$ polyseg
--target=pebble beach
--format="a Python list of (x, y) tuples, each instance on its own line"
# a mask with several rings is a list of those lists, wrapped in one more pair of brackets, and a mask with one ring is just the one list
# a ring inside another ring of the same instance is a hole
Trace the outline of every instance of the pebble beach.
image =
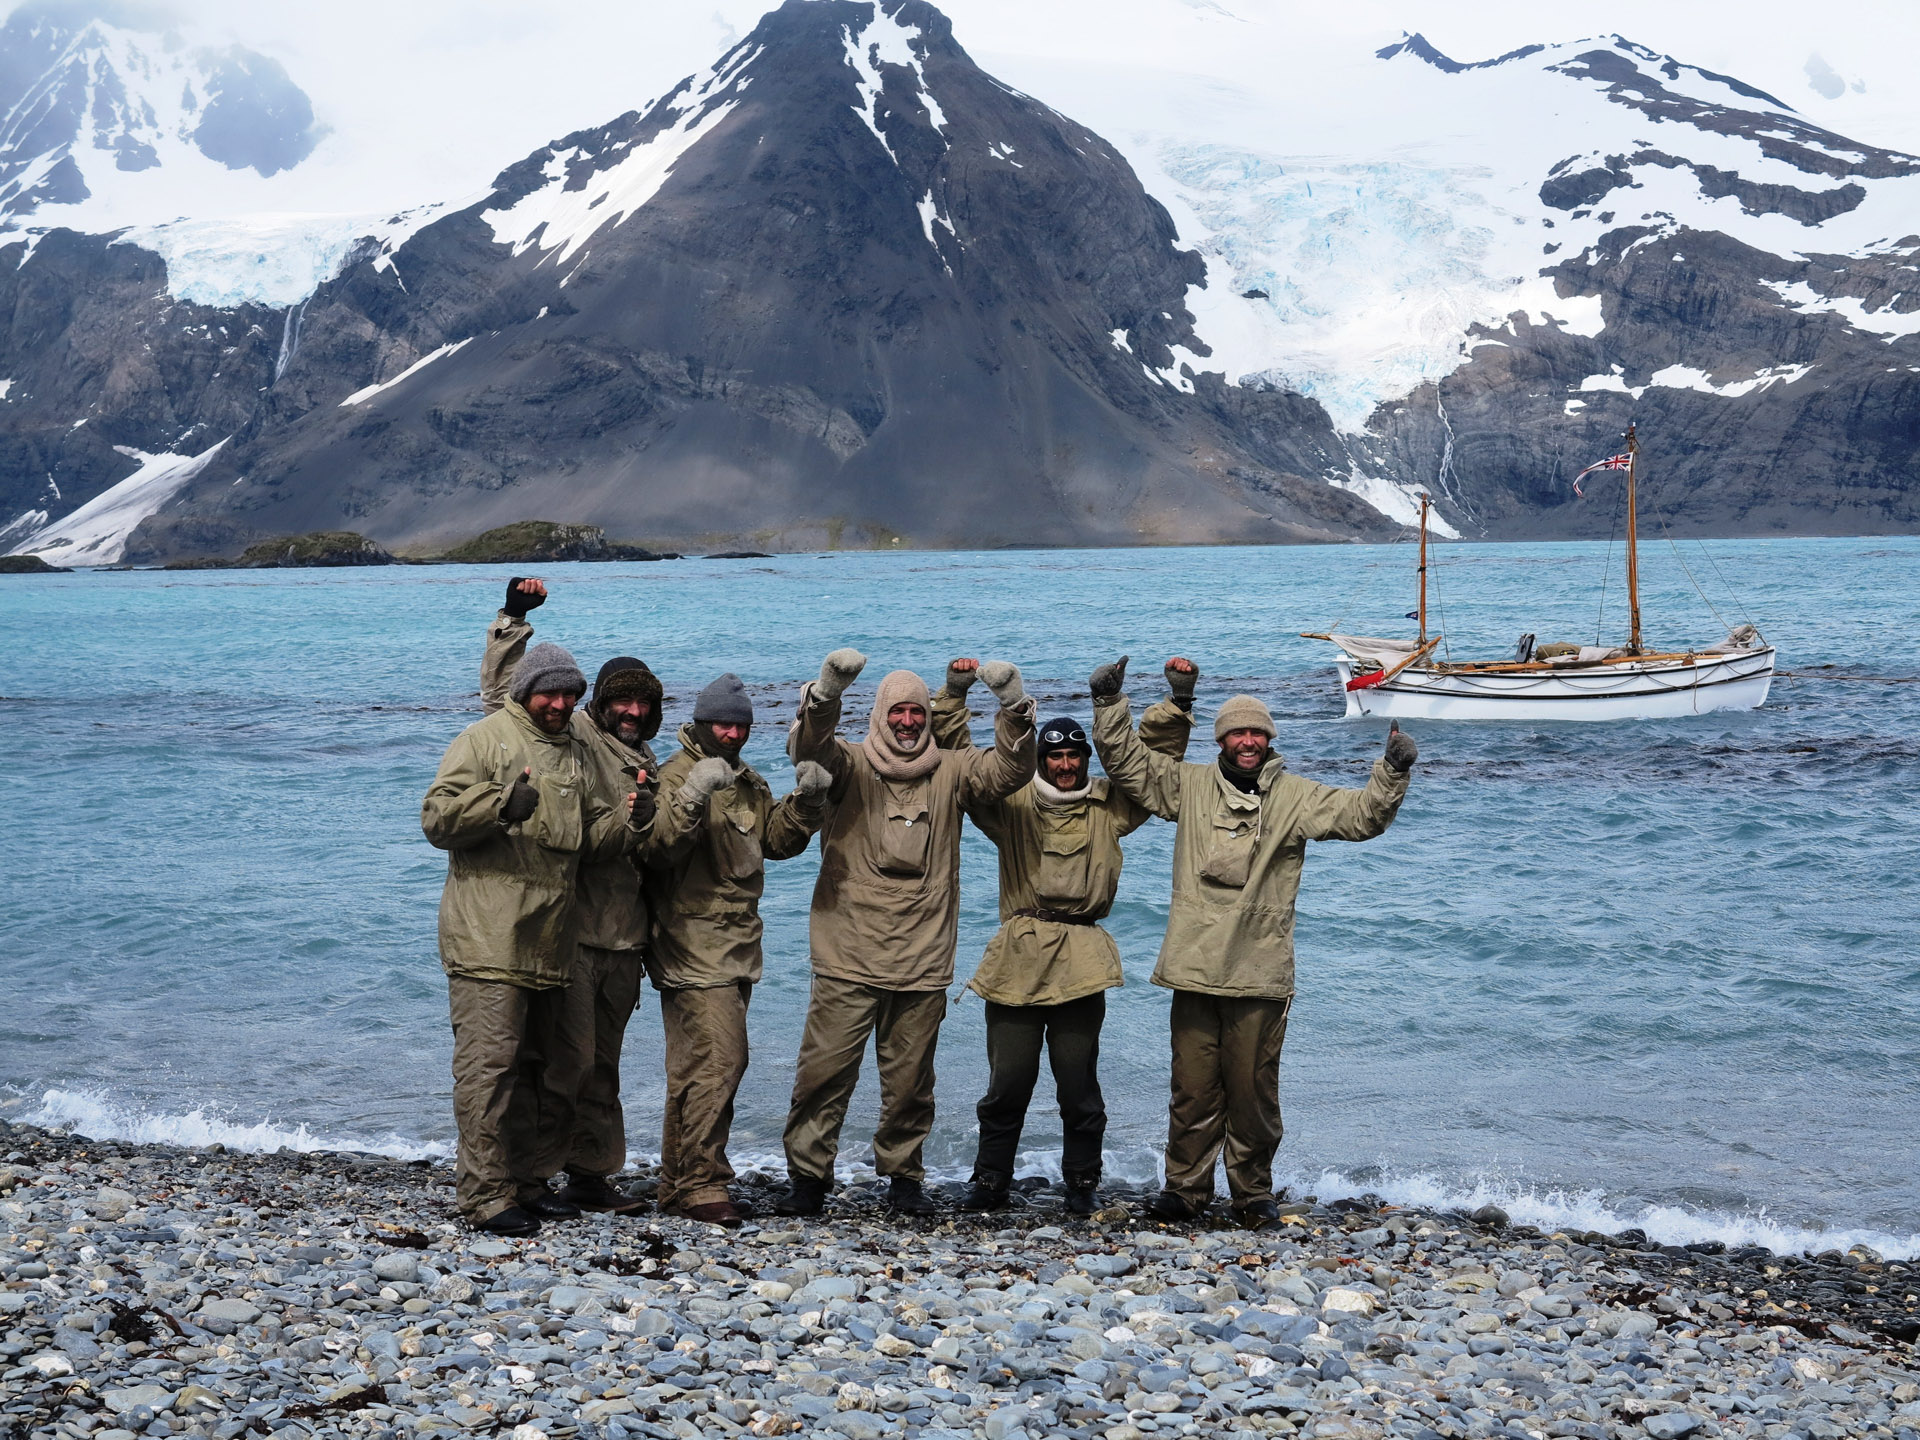
[(1172, 1228), (1145, 1220), (1145, 1193), (1115, 1189), (1090, 1223), (1061, 1215), (1056, 1190), (1034, 1181), (1011, 1211), (902, 1222), (880, 1209), (878, 1184), (843, 1186), (820, 1223), (772, 1217), (773, 1177), (749, 1174), (740, 1190), (762, 1217), (735, 1232), (656, 1215), (585, 1216), (516, 1242), (475, 1235), (456, 1219), (446, 1165), (326, 1152), (261, 1154), (137, 1145), (0, 1122), (0, 1436), (156, 1437), (496, 1435), (535, 1440), (791, 1435), (1041, 1440), (1045, 1437), (1581, 1437), (1585, 1439), (1920, 1437), (1920, 1267), (1858, 1249), (1807, 1256), (1513, 1226), (1492, 1207), (1469, 1214), (1293, 1196), (1278, 1228), (1248, 1233), (1220, 1217)]

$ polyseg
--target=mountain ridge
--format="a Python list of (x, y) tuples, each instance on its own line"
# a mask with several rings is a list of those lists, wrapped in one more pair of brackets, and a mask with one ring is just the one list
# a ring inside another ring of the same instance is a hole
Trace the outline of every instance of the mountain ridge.
[[(1120, 145), (973, 66), (943, 13), (917, 0), (818, 0), (787, 5), (657, 103), (551, 142), (501, 170), (484, 199), (405, 220), (342, 250), (336, 273), (295, 305), (200, 305), (141, 289), (172, 269), (124, 238), (39, 235), (22, 256), (0, 236), (0, 299), (15, 319), (1, 342), (0, 547), (58, 542), (63, 512), (164, 454), (183, 462), (229, 436), (221, 455), (181, 479), (120, 555), (150, 559), (306, 530), (364, 529), (385, 543), (433, 542), (534, 515), (609, 526), (652, 543), (805, 546), (848, 538), (935, 545), (1380, 538), (1412, 518), (1414, 491), (1433, 491), (1442, 531), (1492, 537), (1605, 533), (1605, 512), (1565, 482), (1632, 417), (1661, 453), (1673, 524), (1690, 533), (1913, 529), (1919, 360), (1920, 160), (1823, 131), (1757, 88), (1622, 39), (1521, 46), (1489, 61), (1457, 62), (1415, 34), (1375, 53), (1382, 83), (1459, 121), (1441, 160), (1285, 160), (1232, 145)], [(1567, 117), (1512, 136), (1515, 116), (1565, 110)]]

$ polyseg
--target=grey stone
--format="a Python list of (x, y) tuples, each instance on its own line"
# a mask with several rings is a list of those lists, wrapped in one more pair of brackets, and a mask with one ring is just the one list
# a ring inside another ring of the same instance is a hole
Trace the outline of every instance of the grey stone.
[(172, 1405), (176, 1391), (158, 1384), (147, 1383), (134, 1386), (104, 1389), (101, 1393), (101, 1400), (114, 1415), (124, 1415), (144, 1406), (151, 1412), (167, 1409)]
[(1703, 1418), (1684, 1411), (1673, 1411), (1649, 1416), (1642, 1423), (1647, 1434), (1655, 1440), (1678, 1440), (1693, 1433), (1704, 1425)]
[(372, 1263), (373, 1274), (380, 1279), (391, 1282), (414, 1282), (419, 1276), (419, 1265), (415, 1256), (403, 1251), (396, 1251), (378, 1256)]

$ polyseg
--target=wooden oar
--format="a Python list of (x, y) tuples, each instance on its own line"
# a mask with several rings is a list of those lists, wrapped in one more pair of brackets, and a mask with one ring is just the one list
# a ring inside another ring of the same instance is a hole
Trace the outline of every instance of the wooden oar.
[(1376, 686), (1392, 678), (1430, 653), (1441, 642), (1442, 636), (1436, 635), (1390, 668), (1364, 675), (1357, 676), (1346, 683), (1346, 690), (1351, 691)]

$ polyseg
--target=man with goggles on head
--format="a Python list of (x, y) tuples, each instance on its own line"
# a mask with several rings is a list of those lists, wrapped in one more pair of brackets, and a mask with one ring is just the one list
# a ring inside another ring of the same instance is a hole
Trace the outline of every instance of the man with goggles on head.
[[(986, 1001), (989, 1085), (977, 1108), (981, 1138), (965, 1208), (986, 1211), (1007, 1205), (1015, 1160), (1044, 1045), (1053, 1072), (1063, 1128), (1062, 1168), (1068, 1214), (1089, 1215), (1096, 1209), (1106, 1117), (1096, 1069), (1106, 990), (1124, 984), (1114, 939), (1098, 924), (1113, 905), (1123, 861), (1120, 839), (1144, 823), (1150, 813), (1106, 780), (1091, 777), (1092, 746), (1080, 723), (1064, 716), (1038, 728), (1036, 777), (1007, 797), (971, 803), (966, 814), (999, 850), (1001, 923), (968, 986)], [(1164, 671), (1173, 695), (1141, 717), (1145, 742), (1178, 759), (1186, 750), (1197, 667), (1177, 656)], [(978, 661), (954, 659), (932, 712), (936, 740), (943, 749), (971, 748), (966, 692), (977, 677)]]

